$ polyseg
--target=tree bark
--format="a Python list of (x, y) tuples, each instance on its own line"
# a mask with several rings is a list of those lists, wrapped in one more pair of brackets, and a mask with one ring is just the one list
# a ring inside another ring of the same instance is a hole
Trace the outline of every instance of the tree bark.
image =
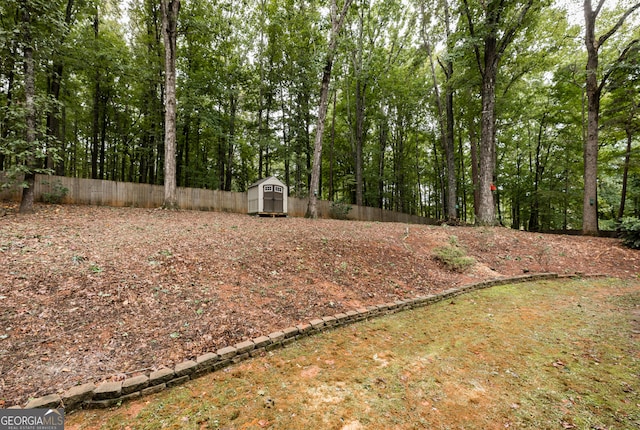
[(307, 216), (314, 219), (318, 218), (317, 204), (319, 183), (321, 166), (322, 142), (325, 121), (328, 108), (329, 84), (330, 84), (331, 72), (339, 34), (347, 12), (352, 0), (345, 0), (340, 16), (337, 13), (337, 7), (336, 0), (332, 0), (331, 9), (331, 27), (329, 40), (321, 84), (320, 98), (314, 145), (314, 151), (311, 180), (309, 194), (309, 200), (307, 212)]
[(162, 0), (162, 22), (165, 51), (165, 127), (164, 150), (164, 194), (163, 209), (178, 209), (176, 182), (176, 56), (177, 22), (180, 5), (180, 0)]
[(497, 73), (497, 53), (495, 49), (495, 39), (485, 42), (485, 64), (482, 82), (482, 106), (480, 147), (479, 156), (478, 211), (476, 224), (483, 225), (495, 225), (495, 205), (492, 187), (495, 168), (494, 158), (495, 138), (495, 89)]

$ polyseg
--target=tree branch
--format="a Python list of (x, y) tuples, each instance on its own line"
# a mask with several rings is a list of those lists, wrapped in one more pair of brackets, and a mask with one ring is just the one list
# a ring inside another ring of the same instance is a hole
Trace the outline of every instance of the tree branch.
[[(618, 21), (608, 32), (601, 36), (598, 40), (598, 47), (603, 46), (601, 45), (614, 34), (623, 24), (627, 17), (640, 7), (640, 3), (636, 3), (636, 4), (632, 6), (622, 15)], [(605, 0), (601, 0), (601, 2), (596, 10), (596, 14), (598, 13), (602, 4)]]
[[(463, 0), (464, 6), (465, 15), (468, 21), (470, 34), (472, 39), (476, 39), (476, 34), (468, 4), (468, 0)], [(485, 71), (483, 67), (482, 68), (482, 63), (479, 49), (478, 44), (474, 42), (473, 45), (477, 63), (480, 73), (484, 78)]]
[[(600, 0), (597, 6), (595, 11), (591, 10), (592, 13), (595, 13), (596, 17), (599, 14), (605, 2), (605, 0)], [(589, 4), (591, 4), (591, 1), (589, 1)]]
[(617, 65), (624, 61), (627, 57), (633, 46), (640, 43), (640, 39), (635, 39), (629, 42), (629, 43), (622, 52), (617, 59), (607, 71), (603, 76), (601, 81), (598, 87), (598, 92), (601, 92), (606, 84), (610, 76), (616, 68)]
[(508, 30), (499, 42), (498, 47), (498, 56), (502, 56), (502, 55), (514, 38), (517, 31), (521, 26), (528, 12), (532, 5), (535, 0), (529, 0), (527, 4), (524, 5), (516, 21)]

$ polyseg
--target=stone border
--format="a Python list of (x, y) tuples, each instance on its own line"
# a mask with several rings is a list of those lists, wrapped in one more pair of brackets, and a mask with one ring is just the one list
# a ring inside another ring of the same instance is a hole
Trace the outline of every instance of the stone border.
[[(439, 293), (365, 307), (315, 319), (262, 336), (218, 349), (216, 352), (205, 353), (194, 360), (188, 360), (178, 364), (171, 368), (163, 368), (145, 375), (134, 376), (118, 382), (89, 383), (72, 387), (62, 394), (52, 394), (30, 400), (23, 408), (64, 408), (67, 413), (78, 409), (107, 408), (179, 385), (196, 378), (269, 351), (281, 348), (299, 339), (338, 327), (360, 321), (406, 310), (425, 306), (466, 293), (495, 286), (551, 279), (581, 277), (602, 277), (607, 275), (560, 275), (553, 273), (540, 273), (508, 278), (501, 278), (449, 289)], [(13, 406), (8, 409), (22, 409), (22, 406)]]

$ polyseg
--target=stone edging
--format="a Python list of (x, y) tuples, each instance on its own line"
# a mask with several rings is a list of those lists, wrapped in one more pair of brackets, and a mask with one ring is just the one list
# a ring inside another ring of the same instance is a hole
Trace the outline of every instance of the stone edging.
[[(136, 376), (115, 382), (89, 383), (72, 387), (62, 394), (52, 394), (29, 400), (23, 409), (40, 408), (64, 408), (67, 413), (78, 409), (105, 408), (116, 406), (123, 402), (167, 389), (204, 375), (269, 351), (281, 348), (301, 338), (313, 335), (327, 330), (359, 321), (405, 310), (421, 307), (469, 292), (494, 286), (574, 276), (563, 276), (553, 273), (541, 273), (508, 278), (501, 278), (449, 289), (440, 293), (375, 305), (319, 318), (263, 336), (218, 349), (215, 353), (206, 353), (193, 360), (188, 360), (178, 364), (173, 368), (162, 368), (149, 374)], [(576, 274), (580, 277), (599, 277), (603, 275), (590, 275)], [(22, 409), (22, 406), (13, 406), (8, 409)]]

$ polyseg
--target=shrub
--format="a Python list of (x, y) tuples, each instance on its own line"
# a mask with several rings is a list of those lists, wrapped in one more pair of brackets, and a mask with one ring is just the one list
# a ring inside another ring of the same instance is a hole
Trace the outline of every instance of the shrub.
[(624, 245), (630, 248), (635, 249), (640, 249), (640, 219), (636, 218), (623, 218), (618, 227), (618, 231), (620, 232)]
[(330, 214), (331, 218), (344, 220), (347, 219), (347, 214), (351, 211), (352, 207), (350, 204), (342, 202), (331, 202), (330, 210)]
[(42, 183), (44, 185), (50, 185), (50, 192), (42, 192), (42, 198), (43, 202), (47, 203), (58, 204), (62, 202), (62, 200), (67, 194), (69, 190), (65, 187), (64, 187), (60, 181), (57, 181), (52, 184), (44, 180)]
[(439, 247), (433, 250), (434, 258), (444, 264), (449, 269), (458, 272), (464, 272), (476, 263), (475, 259), (466, 255), (466, 251), (462, 248), (456, 245), (456, 240), (452, 239), (450, 245)]

